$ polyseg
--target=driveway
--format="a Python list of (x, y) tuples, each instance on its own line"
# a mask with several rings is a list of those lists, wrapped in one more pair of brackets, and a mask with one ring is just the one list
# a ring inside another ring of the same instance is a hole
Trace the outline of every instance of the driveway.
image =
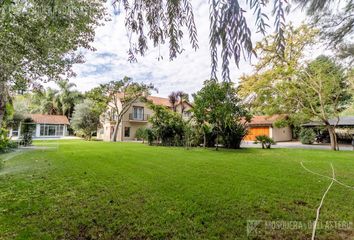
[[(278, 142), (277, 144), (272, 146), (272, 148), (288, 148), (307, 149), (315, 149), (330, 150), (330, 146), (327, 144), (318, 144), (306, 145), (302, 144), (299, 142)], [(261, 145), (259, 144), (255, 144), (251, 141), (244, 141), (241, 145), (241, 147), (246, 148), (261, 148)], [(346, 145), (340, 144), (339, 148), (340, 150), (353, 151), (353, 147), (350, 145)]]

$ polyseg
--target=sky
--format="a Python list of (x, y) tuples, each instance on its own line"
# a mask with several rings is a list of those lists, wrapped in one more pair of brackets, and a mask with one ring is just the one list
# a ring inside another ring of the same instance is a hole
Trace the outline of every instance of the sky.
[[(147, 83), (152, 83), (159, 90), (152, 95), (166, 97), (173, 91), (182, 91), (191, 94), (201, 89), (204, 81), (210, 78), (210, 73), (211, 69), (210, 64), (209, 39), (209, 5), (207, 0), (192, 0), (192, 2), (198, 34), (199, 49), (195, 52), (190, 46), (187, 33), (183, 42), (184, 51), (173, 61), (169, 61), (168, 45), (163, 46), (159, 49), (150, 47), (146, 55), (142, 57), (139, 55), (137, 64), (128, 62), (128, 56), (127, 51), (129, 47), (127, 32), (124, 25), (125, 14), (123, 10), (119, 13), (108, 3), (108, 11), (110, 15), (111, 21), (105, 23), (105, 25), (97, 28), (95, 40), (92, 44), (96, 51), (81, 50), (85, 57), (85, 63), (74, 65), (74, 70), (77, 75), (69, 80), (77, 85), (77, 89), (83, 92), (101, 84), (114, 80), (119, 80), (126, 76), (130, 76), (135, 81)], [(230, 65), (231, 75), (231, 80), (237, 83), (239, 76), (252, 72), (252, 66), (257, 60), (253, 57), (252, 62), (248, 61), (242, 61), (239, 68), (235, 65)], [(299, 9), (295, 9), (290, 12), (286, 19), (287, 22), (291, 21), (295, 26), (300, 24), (306, 17), (305, 13)], [(249, 21), (251, 31), (255, 34), (254, 18), (251, 11), (245, 6), (247, 11), (246, 16)], [(255, 42), (263, 38), (259, 33), (252, 36)], [(273, 25), (274, 19), (270, 17), (269, 26)], [(164, 57), (163, 60), (158, 60), (159, 52)], [(267, 32), (272, 33), (273, 29), (271, 27)]]

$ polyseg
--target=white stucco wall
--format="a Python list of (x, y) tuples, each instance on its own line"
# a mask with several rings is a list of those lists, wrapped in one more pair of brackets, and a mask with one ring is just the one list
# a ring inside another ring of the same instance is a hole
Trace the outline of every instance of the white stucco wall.
[(292, 132), (290, 127), (286, 127), (280, 128), (273, 127), (270, 132), (272, 137), (274, 141), (278, 142), (285, 141), (291, 141), (292, 139)]

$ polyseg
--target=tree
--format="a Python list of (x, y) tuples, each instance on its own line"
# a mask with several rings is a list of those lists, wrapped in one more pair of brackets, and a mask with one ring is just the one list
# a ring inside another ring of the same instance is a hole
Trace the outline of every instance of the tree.
[(6, 105), (11, 98), (10, 91), (11, 86), (20, 80), (24, 84), (28, 86), (35, 84), (36, 82), (53, 81), (69, 77), (73, 75), (72, 68), (72, 64), (82, 62), (82, 56), (75, 51), (80, 48), (94, 49), (89, 44), (94, 38), (94, 31), (96, 26), (100, 25), (105, 13), (105, 10), (103, 5), (104, 1), (99, 0), (79, 1), (74, 0), (52, 1), (26, 0), (28, 1), (0, 1), (0, 8), (1, 12), (0, 19), (0, 90), (0, 125), (2, 125), (5, 113)]
[(334, 125), (329, 122), (329, 119), (335, 118), (339, 120), (340, 113), (346, 109), (351, 100), (352, 96), (349, 89), (350, 84), (346, 75), (341, 66), (337, 64), (331, 59), (325, 56), (320, 56), (310, 63), (297, 74), (296, 81), (286, 82), (283, 87), (284, 93), (283, 100), (290, 99), (296, 104), (290, 110), (294, 113), (299, 112), (311, 118), (316, 118), (322, 121), (328, 131), (330, 136), (331, 146), (332, 150), (338, 150), (338, 145), (335, 131), (336, 123)]
[(106, 116), (115, 122), (114, 130), (111, 139), (113, 142), (117, 141), (118, 131), (119, 126), (125, 113), (129, 110), (133, 103), (137, 101), (146, 101), (146, 98), (154, 88), (152, 84), (146, 85), (148, 84), (133, 82), (131, 78), (125, 76), (122, 80), (116, 81), (112, 81), (108, 83), (101, 86), (108, 94), (108, 106), (111, 110), (111, 116)]
[(59, 114), (60, 111), (59, 106), (58, 94), (58, 90), (48, 87), (47, 89), (42, 92), (37, 92), (38, 96), (39, 103), (40, 109), (40, 113), (44, 114), (55, 115)]
[(80, 100), (81, 100), (81, 93), (75, 90), (72, 90), (73, 87), (76, 87), (76, 85), (65, 80), (62, 80), (57, 82), (57, 84), (59, 87), (58, 97), (59, 109), (60, 114), (63, 115), (67, 116), (69, 118), (71, 117), (75, 104)]
[(182, 146), (184, 141), (185, 133), (185, 128), (186, 122), (183, 120), (181, 115), (165, 107), (166, 106), (154, 105), (153, 103), (149, 103), (149, 108), (153, 110), (155, 114), (148, 120), (152, 125), (152, 129), (156, 136), (158, 141), (161, 141), (161, 144), (165, 146)]
[(339, 2), (326, 0), (327, 1), (311, 0), (297, 0), (303, 7), (307, 7), (307, 14), (311, 17), (313, 24), (319, 28), (321, 37), (330, 49), (335, 50), (337, 56), (341, 59), (347, 59), (349, 64), (352, 64), (354, 60), (354, 44), (352, 36), (354, 32), (354, 4), (352, 0), (344, 0)]
[(76, 105), (74, 111), (73, 116), (71, 121), (71, 125), (74, 130), (76, 134), (81, 135), (87, 140), (91, 140), (92, 134), (93, 132), (97, 130), (97, 126), (99, 123), (99, 118), (100, 114), (97, 110), (94, 102), (90, 100), (86, 99), (81, 103)]
[(143, 143), (145, 143), (145, 140), (148, 139), (148, 132), (147, 128), (141, 127), (137, 129), (136, 132), (136, 138), (138, 139), (142, 139)]
[(172, 93), (168, 96), (169, 100), (170, 103), (173, 111), (175, 112), (177, 111), (178, 97), (177, 92), (170, 92)]
[(183, 92), (184, 91), (179, 91), (175, 92), (173, 91), (168, 97), (171, 104), (172, 110), (175, 112), (177, 112), (177, 105), (180, 105), (181, 107), (181, 114), (183, 114), (186, 108), (184, 103), (188, 101), (189, 98), (187, 93)]
[[(241, 141), (246, 134), (247, 133), (245, 124), (250, 120), (250, 116), (248, 112), (244, 107), (237, 95), (235, 89), (232, 85), (232, 83), (225, 82), (219, 83), (215, 80), (208, 80), (204, 82), (204, 87), (193, 96), (194, 100), (193, 115), (196, 119), (197, 122), (205, 124), (210, 124), (217, 135), (216, 140), (218, 140), (218, 135), (223, 138), (225, 146), (231, 148), (239, 148)], [(216, 148), (218, 148), (218, 142), (216, 142)], [(203, 135), (207, 135), (206, 131)], [(204, 140), (205, 145), (206, 140)]]
[(91, 100), (95, 103), (97, 110), (98, 111), (102, 114), (106, 111), (109, 101), (109, 97), (106, 91), (105, 86), (98, 86), (85, 93), (84, 96), (86, 99), (90, 99)]
[[(260, 0), (249, 0), (244, 4), (240, 4), (239, 0), (231, 0), (221, 1), (211, 0), (210, 2), (210, 49), (212, 64), (211, 77), (215, 79), (218, 65), (218, 52), (221, 52), (222, 68), (222, 75), (224, 80), (230, 80), (229, 71), (229, 65), (232, 60), (238, 65), (243, 53), (246, 58), (250, 58), (253, 52), (251, 31), (249, 27), (250, 22), (246, 20), (244, 12), (249, 9), (255, 16), (254, 23), (258, 32), (266, 34), (269, 19), (264, 10), (271, 4), (273, 7), (273, 15), (275, 19), (274, 24), (276, 28), (277, 36), (277, 51), (282, 54), (284, 47), (284, 40), (283, 35), (285, 23), (285, 14), (289, 9), (289, 5), (287, 1), (279, 0), (268, 1)], [(176, 58), (178, 54), (182, 52), (183, 28), (187, 29), (192, 48), (196, 50), (198, 48), (197, 31), (194, 21), (194, 17), (192, 5), (190, 0), (178, 0), (172, 1), (162, 0), (154, 1), (144, 0), (137, 2), (126, 0), (115, 0), (114, 2), (118, 7), (121, 3), (126, 13), (125, 24), (127, 27), (130, 38), (129, 61), (136, 61), (136, 54), (144, 55), (148, 48), (148, 39), (150, 39), (155, 47), (168, 42), (170, 51), (169, 56), (170, 60)], [(220, 46), (221, 51), (217, 51)]]
[(283, 57), (279, 56), (276, 49), (276, 35), (267, 36), (261, 41), (257, 43), (255, 49), (259, 57), (259, 61), (254, 67), (254, 73), (250, 75), (241, 77), (239, 87), (239, 94), (247, 103), (254, 114), (263, 114), (272, 115), (278, 113), (280, 114), (287, 113), (287, 107), (285, 104), (290, 102), (288, 101), (284, 103), (282, 98), (278, 97), (281, 92), (277, 87), (281, 82), (294, 80), (295, 74), (301, 68), (305, 50), (308, 47), (315, 42), (318, 31), (306, 25), (302, 25), (295, 29), (291, 24), (286, 26), (284, 34), (286, 46)]

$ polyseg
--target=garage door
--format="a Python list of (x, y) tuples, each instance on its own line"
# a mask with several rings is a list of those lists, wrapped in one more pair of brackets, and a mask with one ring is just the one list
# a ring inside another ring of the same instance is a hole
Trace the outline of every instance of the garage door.
[(256, 136), (264, 135), (269, 136), (269, 127), (251, 127), (249, 130), (247, 135), (246, 136), (244, 140), (250, 141), (254, 141), (256, 138)]

